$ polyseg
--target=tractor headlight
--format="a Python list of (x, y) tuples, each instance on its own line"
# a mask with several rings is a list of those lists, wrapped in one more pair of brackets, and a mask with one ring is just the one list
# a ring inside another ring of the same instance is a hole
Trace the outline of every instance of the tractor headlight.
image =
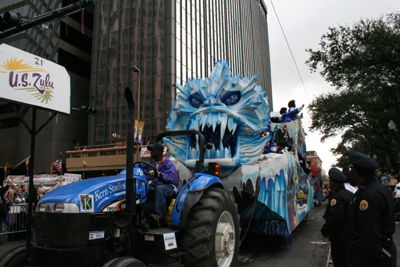
[(54, 212), (57, 213), (63, 213), (64, 211), (65, 206), (64, 203), (56, 203), (54, 206)]
[(47, 203), (40, 203), (38, 207), (37, 211), (41, 212), (45, 212), (46, 204)]
[(79, 213), (79, 208), (76, 204), (72, 203), (39, 203), (37, 211), (39, 212), (58, 213)]

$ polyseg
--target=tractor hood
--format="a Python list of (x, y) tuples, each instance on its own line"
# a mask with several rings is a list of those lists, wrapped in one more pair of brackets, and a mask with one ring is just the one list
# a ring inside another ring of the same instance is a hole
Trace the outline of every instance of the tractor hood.
[[(123, 170), (118, 176), (110, 176), (95, 178), (84, 180), (67, 185), (54, 190), (43, 196), (39, 201), (39, 205), (42, 203), (69, 203), (77, 205), (80, 213), (91, 212), (100, 212), (107, 206), (112, 203), (125, 199), (126, 193), (126, 170)], [(147, 197), (147, 181), (141, 168), (134, 168), (134, 176), (137, 180), (136, 192), (140, 197), (140, 202), (144, 202)]]

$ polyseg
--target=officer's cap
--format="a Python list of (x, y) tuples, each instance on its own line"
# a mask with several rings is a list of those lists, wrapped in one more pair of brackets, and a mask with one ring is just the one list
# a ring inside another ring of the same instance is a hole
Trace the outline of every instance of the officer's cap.
[(355, 169), (366, 172), (373, 172), (374, 170), (379, 168), (379, 164), (373, 159), (366, 155), (360, 152), (354, 151), (350, 153), (349, 158), (350, 163), (352, 164)]
[(339, 183), (343, 183), (347, 181), (347, 178), (339, 169), (335, 168), (331, 168), (328, 173), (330, 179), (334, 181)]

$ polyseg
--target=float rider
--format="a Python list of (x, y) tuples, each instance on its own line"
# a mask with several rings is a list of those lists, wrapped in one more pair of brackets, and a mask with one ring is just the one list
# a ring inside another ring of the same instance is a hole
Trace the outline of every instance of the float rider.
[(153, 165), (157, 170), (157, 173), (149, 166), (142, 166), (143, 170), (147, 171), (149, 176), (154, 179), (149, 181), (149, 199), (154, 201), (154, 205), (153, 212), (149, 216), (149, 223), (151, 228), (157, 228), (161, 226), (161, 220), (165, 217), (166, 207), (167, 201), (172, 198), (177, 193), (178, 189), (179, 179), (176, 174), (176, 169), (173, 163), (168, 157), (163, 155), (164, 148), (162, 144), (158, 143), (150, 145), (146, 148), (151, 152), (151, 160), (149, 163)]

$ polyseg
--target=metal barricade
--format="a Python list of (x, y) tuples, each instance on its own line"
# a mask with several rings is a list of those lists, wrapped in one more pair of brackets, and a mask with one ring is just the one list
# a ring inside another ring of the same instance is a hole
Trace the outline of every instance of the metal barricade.
[[(0, 236), (3, 235), (12, 235), (18, 233), (22, 233), (26, 232), (26, 223), (28, 216), (28, 204), (15, 204), (10, 207), (10, 208), (9, 212), (4, 221), (0, 221)], [(35, 211), (35, 206), (33, 204), (33, 215)]]

